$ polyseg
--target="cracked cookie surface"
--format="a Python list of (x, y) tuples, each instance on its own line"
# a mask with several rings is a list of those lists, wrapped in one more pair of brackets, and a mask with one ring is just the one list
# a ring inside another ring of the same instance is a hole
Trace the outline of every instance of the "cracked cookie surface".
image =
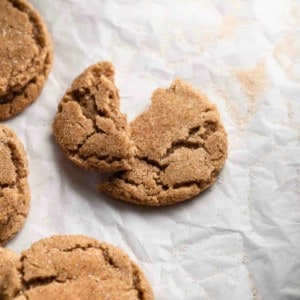
[(130, 139), (130, 131), (126, 120), (126, 116), (120, 112), (119, 107), (120, 105), (118, 91), (114, 84), (114, 69), (111, 63), (105, 62), (100, 62), (88, 68), (78, 77), (74, 81), (71, 87), (60, 102), (59, 109), (53, 124), (53, 132), (56, 140), (68, 158), (80, 167), (91, 170), (98, 170), (106, 172), (112, 171), (125, 170), (129, 169), (134, 152), (133, 144)]
[(24, 149), (21, 143), (13, 132), (5, 126), (0, 125), (0, 203), (0, 245), (5, 243), (10, 239), (22, 228), (28, 213), (30, 201), (30, 194), (27, 176), (28, 176), (28, 170), (26, 154)]
[(149, 109), (136, 118), (131, 124), (131, 132), (137, 151), (134, 162), (130, 171), (116, 173), (109, 179), (98, 186), (100, 190), (115, 198), (131, 203), (154, 206), (168, 205), (187, 200), (197, 195), (212, 185), (215, 181), (219, 172), (223, 166), (227, 155), (227, 136), (216, 107), (201, 93), (194, 90), (188, 85), (177, 78), (168, 89), (157, 89), (152, 96), (152, 103)]
[(41, 18), (31, 5), (25, 0), (1, 0), (0, 3), (0, 120), (9, 118), (21, 112), (32, 102), (38, 97), (43, 87), (50, 70), (52, 63), (52, 45), (46, 28)]
[(117, 248), (105, 243), (101, 243), (94, 239), (83, 236), (53, 236), (53, 237), (42, 240), (32, 245), (30, 249), (23, 252), (17, 260), (15, 255), (5, 250), (0, 250), (0, 265), (10, 264), (10, 268), (0, 268), (0, 298), (5, 300), (10, 299), (27, 299), (32, 300), (39, 299), (56, 299), (60, 300), (75, 299), (96, 299), (103, 300), (107, 299), (116, 300), (150, 300), (154, 299), (152, 290), (146, 278), (136, 264), (131, 261), (125, 253)]

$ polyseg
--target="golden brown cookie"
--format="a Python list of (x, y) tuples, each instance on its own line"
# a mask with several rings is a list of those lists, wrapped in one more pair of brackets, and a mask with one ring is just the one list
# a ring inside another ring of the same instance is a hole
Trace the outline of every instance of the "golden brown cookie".
[(22, 228), (28, 213), (30, 201), (30, 192), (27, 178), (28, 174), (27, 160), (24, 148), (16, 136), (11, 130), (0, 124), (0, 245), (5, 243), (10, 239)]
[(52, 62), (52, 47), (47, 30), (40, 16), (26, 0), (1, 0), (0, 3), (0, 120), (7, 119), (21, 112), (32, 102), (38, 97), (43, 87), (50, 70)]
[(0, 299), (3, 300), (12, 299), (21, 289), (22, 284), (21, 282), (21, 278), (19, 270), (21, 269), (21, 264), (19, 255), (18, 255), (11, 251), (0, 247)]
[(212, 185), (216, 180), (217, 176), (223, 165), (227, 156), (227, 136), (219, 116), (216, 106), (211, 103), (204, 94), (193, 90), (190, 86), (179, 80), (175, 80), (169, 89), (159, 89), (154, 92), (150, 108), (134, 120), (131, 125), (131, 137), (137, 148), (136, 158), (130, 171), (116, 173), (112, 178), (100, 184), (100, 190), (115, 198), (131, 203), (154, 206), (168, 205), (187, 200), (197, 195)]
[[(113, 300), (150, 300), (154, 299), (151, 287), (141, 270), (129, 258), (124, 252), (112, 246), (84, 236), (53, 236), (53, 237), (42, 240), (32, 245), (30, 249), (23, 252), (18, 262), (9, 253), (4, 255), (0, 252), (0, 267), (4, 260), (10, 263), (11, 268), (0, 268), (0, 288), (1, 286), (0, 296), (8, 295), (5, 299), (50, 300), (55, 299), (59, 300), (80, 299), (84, 300), (95, 299), (104, 300), (108, 299)], [(22, 287), (17, 279), (16, 272), (18, 272)]]
[(134, 153), (134, 148), (130, 138), (129, 126), (127, 125), (126, 116), (121, 113), (119, 109), (119, 98), (118, 91), (114, 84), (114, 68), (109, 62), (100, 62), (88, 68), (78, 77), (74, 81), (71, 87), (67, 92), (61, 101), (57, 115), (53, 124), (53, 130), (56, 140), (61, 147), (66, 156), (80, 167), (91, 170), (109, 171), (128, 170)]

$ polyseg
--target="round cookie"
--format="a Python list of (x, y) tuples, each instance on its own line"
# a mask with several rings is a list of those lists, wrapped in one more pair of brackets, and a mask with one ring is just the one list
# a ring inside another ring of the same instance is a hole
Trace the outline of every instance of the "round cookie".
[(0, 125), (0, 206), (0, 245), (3, 244), (13, 237), (23, 226), (28, 213), (30, 202), (30, 192), (27, 178), (28, 172), (27, 160), (25, 151), (21, 143), (13, 132), (5, 126)]
[(1, 0), (0, 3), (0, 121), (9, 118), (21, 112), (32, 102), (38, 97), (43, 87), (50, 70), (52, 62), (52, 45), (46, 28), (41, 18), (31, 5), (25, 0)]
[[(32, 245), (30, 249), (23, 252), (20, 261), (21, 266), (16, 266), (23, 285), (20, 287), (19, 282), (15, 280), (14, 270), (11, 270), (11, 276), (4, 277), (0, 268), (0, 287), (6, 286), (4, 293), (15, 292), (13, 297), (8, 299), (29, 300), (42, 299), (44, 300), (51, 299), (63, 300), (72, 299), (127, 300), (150, 300), (154, 299), (151, 287), (140, 269), (128, 257), (124, 252), (112, 246), (84, 236), (53, 236), (53, 237), (42, 240)], [(0, 266), (1, 264), (1, 251), (0, 253)], [(5, 291), (9, 288), (9, 292)]]
[(227, 136), (221, 121), (216, 107), (201, 93), (194, 90), (188, 85), (177, 78), (168, 89), (159, 89), (154, 92), (150, 108), (134, 120), (131, 125), (131, 137), (137, 148), (135, 160), (130, 171), (116, 173), (108, 180), (100, 184), (99, 189), (112, 197), (131, 203), (153, 206), (168, 205), (187, 200), (197, 195), (212, 185), (216, 180), (217, 176), (223, 165), (227, 156)]
[(125, 170), (129, 169), (134, 153), (134, 148), (130, 138), (130, 131), (126, 120), (126, 116), (121, 113), (119, 109), (120, 105), (118, 91), (114, 84), (114, 68), (109, 62), (100, 62), (88, 68), (78, 77), (74, 81), (71, 87), (64, 96), (59, 105), (59, 110), (55, 118), (53, 125), (53, 132), (56, 140), (61, 147), (64, 153), (69, 159), (82, 168), (90, 170), (98, 170), (106, 172), (113, 171)]

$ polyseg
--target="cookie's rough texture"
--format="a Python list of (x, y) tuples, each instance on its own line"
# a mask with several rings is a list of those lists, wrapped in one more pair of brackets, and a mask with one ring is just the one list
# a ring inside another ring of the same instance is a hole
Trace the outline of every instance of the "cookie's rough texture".
[(5, 243), (17, 233), (22, 227), (28, 214), (30, 199), (30, 195), (27, 177), (28, 175), (27, 160), (24, 148), (16, 136), (11, 130), (0, 124), (0, 245)]
[(22, 286), (20, 273), (19, 271), (21, 267), (20, 257), (13, 252), (3, 248), (0, 248), (0, 299), (2, 300), (11, 299), (20, 291)]
[(150, 108), (134, 120), (131, 126), (132, 138), (137, 148), (137, 154), (131, 171), (117, 173), (107, 181), (102, 183), (99, 188), (111, 196), (121, 200), (133, 203), (153, 206), (168, 205), (183, 201), (195, 196), (209, 187), (213, 184), (227, 157), (227, 136), (223, 126), (220, 121), (219, 114), (216, 107), (202, 93), (195, 91), (188, 85), (177, 79), (173, 83), (169, 89), (159, 89), (154, 92)]
[[(147, 280), (140, 269), (132, 262), (124, 252), (112, 246), (84, 236), (56, 236), (42, 240), (36, 243), (28, 250), (23, 252), (18, 265), (14, 257), (7, 254), (9, 261), (16, 269), (0, 269), (0, 287), (2, 287), (2, 295), (10, 295), (5, 299), (32, 300), (48, 299), (67, 300), (72, 299), (127, 300), (150, 300), (154, 299), (151, 288)], [(17, 271), (21, 280), (22, 286), (15, 275)], [(0, 262), (8, 258), (2, 256), (0, 250)]]
[(118, 91), (114, 84), (114, 70), (112, 65), (107, 62), (100, 62), (88, 68), (79, 77), (75, 79), (72, 85), (63, 98), (59, 106), (59, 111), (53, 124), (53, 131), (56, 139), (66, 156), (79, 166), (86, 169), (105, 171), (116, 171), (129, 169), (134, 150), (133, 145), (130, 139), (130, 134), (125, 115), (121, 114), (119, 107), (119, 98)]
[(52, 61), (52, 47), (50, 39), (44, 24), (41, 18), (30, 4), (25, 0), (1, 0), (0, 3), (0, 120), (9, 118), (17, 114), (23, 110), (33, 101), (37, 98), (43, 87), (51, 67)]

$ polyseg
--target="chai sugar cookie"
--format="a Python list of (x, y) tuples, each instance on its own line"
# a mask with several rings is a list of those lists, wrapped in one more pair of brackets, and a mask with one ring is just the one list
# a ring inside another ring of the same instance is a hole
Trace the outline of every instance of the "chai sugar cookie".
[(27, 158), (26, 157), (25, 151), (21, 143), (13, 132), (5, 126), (0, 125), (0, 245), (5, 243), (10, 239), (22, 228), (28, 213), (30, 201), (30, 192), (27, 178), (28, 174)]
[(41, 18), (32, 6), (25, 0), (1, 0), (0, 3), (0, 120), (7, 119), (21, 112), (32, 102), (38, 97), (44, 85), (52, 64), (52, 47), (47, 30)]
[(74, 81), (71, 87), (64, 96), (59, 105), (59, 110), (55, 118), (53, 125), (53, 132), (56, 140), (61, 147), (65, 155), (76, 164), (84, 169), (106, 171), (116, 171), (129, 169), (134, 153), (134, 148), (130, 138), (130, 131), (126, 120), (126, 116), (120, 112), (119, 107), (120, 105), (118, 91), (114, 84), (114, 69), (111, 63), (105, 62), (100, 62), (88, 68), (78, 77)]
[[(115, 247), (84, 236), (52, 236), (54, 237), (44, 239), (32, 245), (31, 248), (23, 252), (18, 261), (9, 254), (3, 255), (0, 249), (0, 266), (6, 261), (11, 264), (12, 268), (8, 268), (0, 269), (0, 299), (4, 295), (10, 295), (5, 299), (32, 300), (39, 299), (48, 300), (87, 299), (134, 300), (150, 300), (154, 299), (152, 290), (145, 276), (136, 264), (132, 262), (124, 252)], [(19, 282), (15, 275), (18, 271)], [(20, 280), (22, 284), (20, 287)]]
[(180, 80), (175, 80), (169, 89), (157, 89), (152, 96), (152, 103), (149, 109), (136, 118), (131, 125), (131, 137), (137, 149), (136, 156), (131, 170), (116, 173), (108, 180), (100, 184), (99, 189), (112, 197), (131, 203), (154, 206), (168, 205), (187, 200), (197, 195), (209, 187), (215, 182), (227, 156), (227, 135), (221, 122), (217, 108), (208, 99), (205, 95), (195, 90)]

